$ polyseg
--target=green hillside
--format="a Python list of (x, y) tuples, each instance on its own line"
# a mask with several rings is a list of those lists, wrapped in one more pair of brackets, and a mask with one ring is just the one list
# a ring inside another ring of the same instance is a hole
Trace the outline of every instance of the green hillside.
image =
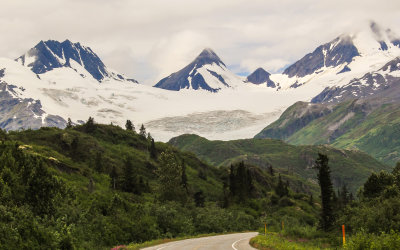
[(226, 166), (234, 162), (243, 161), (265, 168), (272, 167), (282, 173), (288, 173), (298, 176), (299, 180), (307, 180), (316, 183), (316, 172), (313, 168), (313, 165), (319, 151), (320, 152), (328, 155), (332, 172), (332, 178), (335, 186), (339, 187), (345, 184), (354, 192), (361, 186), (372, 172), (391, 169), (388, 166), (381, 163), (363, 152), (356, 150), (347, 150), (337, 149), (327, 145), (311, 146), (299, 146), (291, 145), (276, 139), (250, 139), (227, 141), (210, 141), (204, 138), (194, 135), (184, 135), (171, 139), (168, 143), (184, 151), (194, 152), (199, 158), (210, 164), (221, 166)]
[(327, 105), (315, 104), (297, 103), (284, 112), (280, 118), (255, 136), (255, 138), (275, 138), (284, 140), (289, 143), (297, 145), (308, 145), (331, 144), (332, 146), (347, 149), (356, 149), (364, 151), (379, 160), (387, 164), (393, 165), (400, 160), (400, 105), (395, 103), (379, 105), (363, 101), (354, 100), (338, 104), (332, 107)]
[[(290, 185), (285, 193), (277, 192), (279, 176), (254, 165), (240, 163), (225, 167), (215, 167), (200, 160), (192, 153), (180, 151), (168, 144), (158, 143), (152, 146), (151, 138), (121, 128), (117, 126), (85, 123), (87, 124), (65, 129), (47, 128), (14, 132), (0, 131), (0, 249), (106, 249), (118, 245), (155, 239), (202, 234), (254, 230), (265, 220), (278, 225), (283, 217), (298, 225), (315, 226), (318, 220), (318, 198), (310, 199), (310, 194), (296, 192)], [(302, 184), (304, 193), (308, 190), (316, 191), (315, 185)], [(282, 182), (296, 178), (282, 173)]]

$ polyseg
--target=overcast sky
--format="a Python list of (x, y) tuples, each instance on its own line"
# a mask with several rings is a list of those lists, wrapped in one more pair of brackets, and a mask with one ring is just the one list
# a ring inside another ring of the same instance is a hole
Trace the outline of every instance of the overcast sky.
[(66, 39), (89, 46), (97, 53), (107, 66), (147, 84), (154, 84), (163, 77), (178, 70), (187, 64), (206, 47), (212, 48), (232, 71), (244, 75), (260, 66), (271, 72), (276, 72), (310, 52), (317, 46), (331, 40), (341, 34), (355, 29), (369, 20), (374, 20), (384, 27), (390, 28), (400, 35), (400, 0), (361, 0), (357, 1), (345, 0), (326, 1), (322, 0), (153, 0), (0, 0), (0, 57), (17, 58), (41, 40), (53, 39), (62, 41)]

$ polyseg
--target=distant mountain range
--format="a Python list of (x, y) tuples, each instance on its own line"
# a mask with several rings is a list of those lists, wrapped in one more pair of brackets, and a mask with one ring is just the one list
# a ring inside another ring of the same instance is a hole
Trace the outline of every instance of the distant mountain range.
[[(163, 141), (180, 134), (180, 128), (190, 127), (192, 132), (204, 132), (205, 128), (209, 128), (209, 134), (220, 134), (221, 128), (235, 128), (234, 138), (250, 137), (259, 130), (285, 109), (297, 101), (312, 101), (311, 107), (323, 105), (323, 113), (316, 113), (314, 118), (324, 116), (327, 110), (332, 110), (331, 105), (355, 98), (374, 98), (380, 100), (373, 103), (395, 103), (399, 95), (397, 88), (400, 47), (400, 39), (391, 31), (380, 28), (375, 22), (358, 33), (341, 35), (329, 42), (320, 46), (290, 66), (281, 74), (269, 74), (268, 69), (258, 68), (246, 78), (235, 75), (212, 49), (204, 49), (188, 66), (162, 79), (152, 87), (140, 84), (135, 80), (108, 68), (92, 49), (79, 43), (74, 43), (68, 40), (61, 42), (51, 40), (40, 42), (15, 60), (0, 58), (0, 127), (9, 130), (47, 126), (65, 127), (67, 118), (71, 118), (74, 123), (83, 123), (90, 115), (99, 122), (116, 124), (123, 126), (126, 119), (132, 119), (136, 123), (149, 124), (151, 130), (157, 135), (163, 135)], [(228, 113), (239, 121), (237, 126), (232, 126), (232, 121), (213, 116)], [(158, 122), (167, 119), (175, 122), (169, 123), (167, 128)], [(305, 120), (310, 121), (308, 116), (295, 130), (305, 126)], [(227, 132), (223, 139), (233, 138)], [(272, 136), (264, 131), (263, 136)]]

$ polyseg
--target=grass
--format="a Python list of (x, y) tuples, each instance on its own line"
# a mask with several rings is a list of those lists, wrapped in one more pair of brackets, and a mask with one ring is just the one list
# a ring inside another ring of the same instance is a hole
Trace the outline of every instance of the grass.
[(274, 249), (275, 250), (286, 250), (290, 249), (295, 250), (302, 250), (325, 249), (331, 249), (329, 244), (316, 240), (310, 240), (303, 238), (297, 238), (297, 239), (284, 236), (278, 233), (273, 232), (269, 232), (266, 236), (264, 235), (260, 235), (255, 237), (250, 240), (250, 244), (257, 249), (266, 250)]

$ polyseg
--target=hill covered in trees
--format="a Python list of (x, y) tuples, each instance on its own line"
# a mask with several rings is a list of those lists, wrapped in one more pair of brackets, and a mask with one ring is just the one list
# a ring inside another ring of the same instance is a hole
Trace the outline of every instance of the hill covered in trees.
[(279, 225), (281, 219), (285, 218), (299, 225), (315, 225), (318, 220), (318, 200), (315, 195), (316, 185), (303, 183), (302, 189), (296, 190), (291, 186), (295, 177), (239, 161), (225, 166), (215, 167), (197, 158), (193, 153), (183, 152), (167, 144), (155, 142), (142, 126), (138, 134), (128, 122), (125, 130), (117, 126), (96, 124), (91, 117), (84, 125), (74, 126), (69, 122), (67, 129), (47, 128), (14, 132), (0, 132), (0, 249), (36, 248), (63, 249), (86, 248), (106, 249), (112, 246), (155, 239), (206, 233), (216, 233), (256, 229), (266, 221)]
[(289, 174), (298, 178), (299, 183), (293, 182), (293, 188), (300, 188), (305, 183), (310, 182), (317, 183), (316, 172), (313, 166), (319, 152), (328, 155), (331, 164), (332, 176), (332, 180), (335, 187), (340, 188), (345, 184), (354, 195), (373, 171), (378, 172), (382, 170), (390, 171), (392, 168), (380, 162), (363, 152), (356, 150), (351, 150), (337, 149), (328, 145), (321, 145), (315, 146), (311, 145), (297, 146), (288, 144), (280, 140), (274, 139), (248, 139), (228, 141), (211, 141), (196, 135), (184, 135), (170, 139), (169, 143), (183, 151), (193, 152), (201, 159), (210, 164), (221, 166), (225, 166), (231, 163), (241, 161), (259, 166), (265, 169), (272, 168), (279, 172)]

